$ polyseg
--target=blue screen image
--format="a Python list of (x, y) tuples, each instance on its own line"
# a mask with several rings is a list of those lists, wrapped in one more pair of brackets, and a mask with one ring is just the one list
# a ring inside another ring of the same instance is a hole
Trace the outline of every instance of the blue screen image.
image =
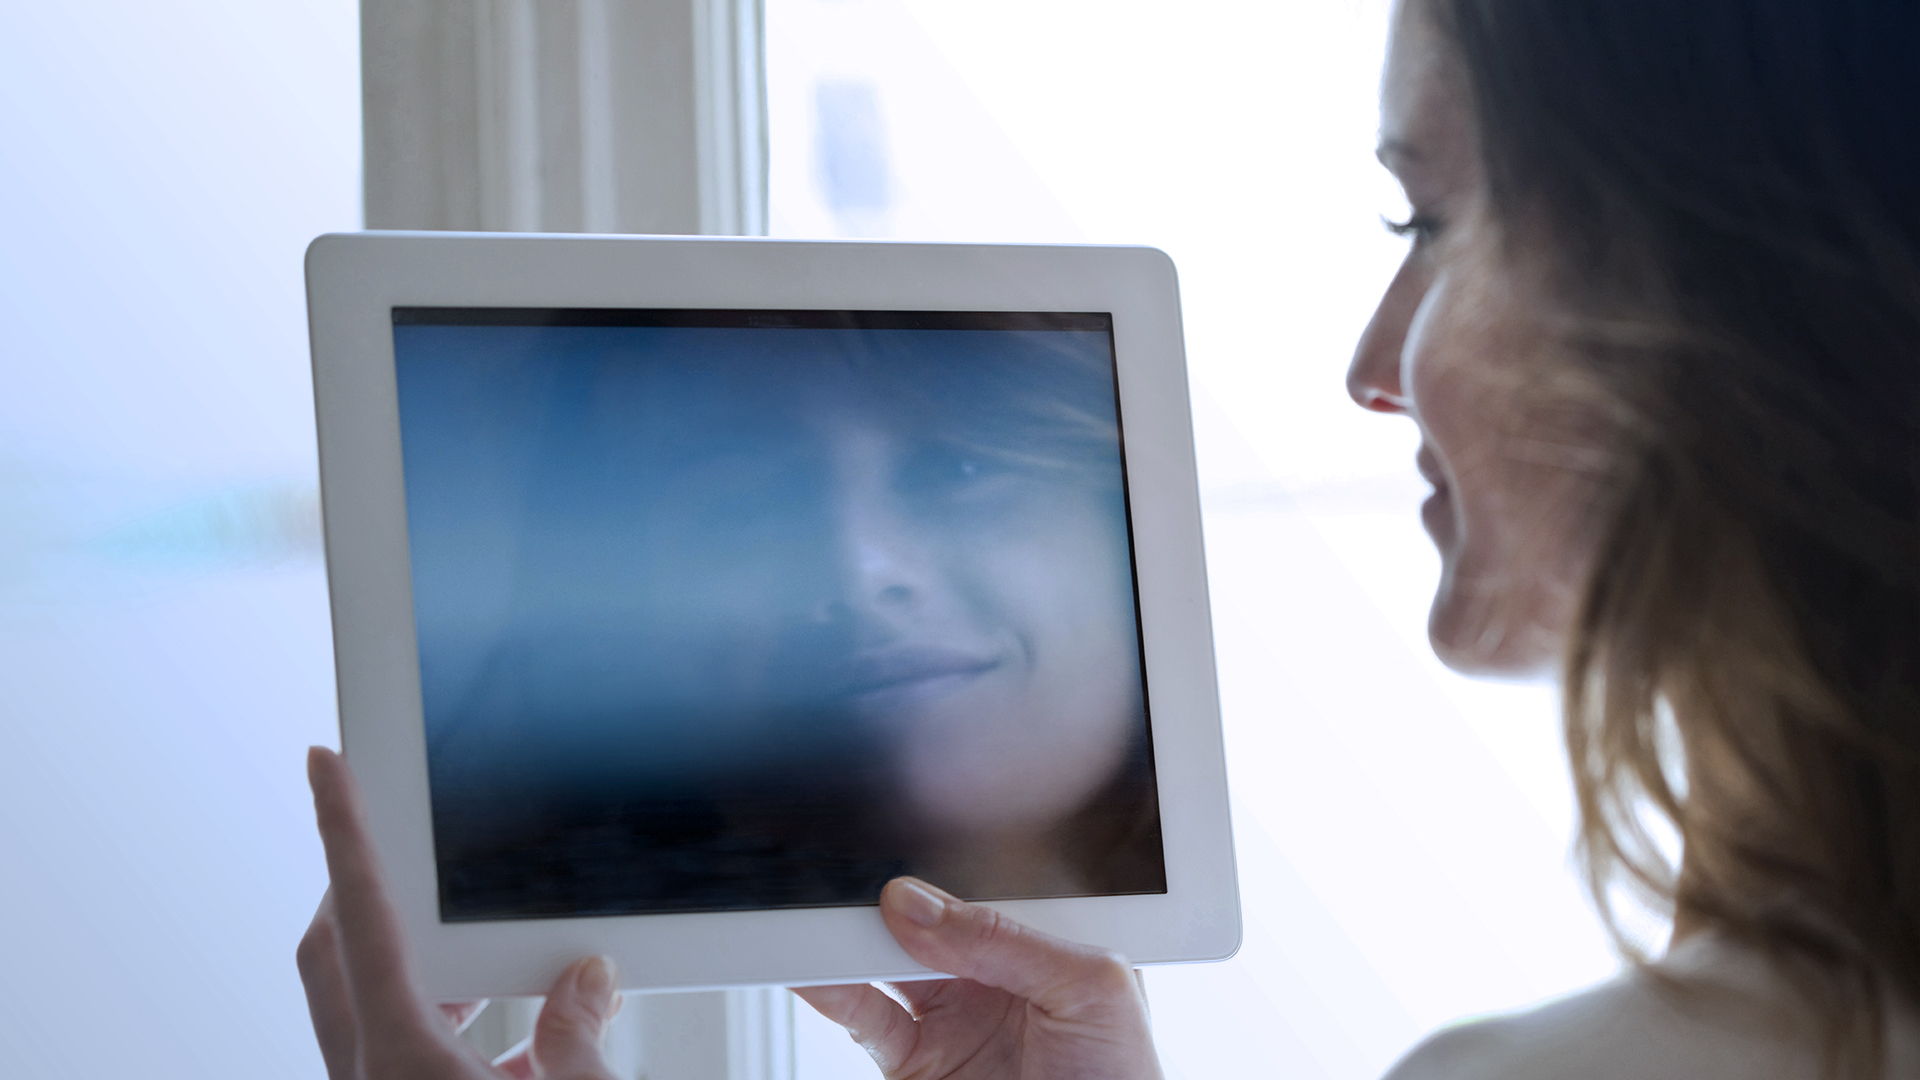
[(1106, 316), (939, 313), (611, 311), (395, 308), (394, 341), (411, 566), (442, 916), (446, 921), (871, 904), (888, 878), (913, 872), (970, 899), (1165, 891), (1110, 324)]

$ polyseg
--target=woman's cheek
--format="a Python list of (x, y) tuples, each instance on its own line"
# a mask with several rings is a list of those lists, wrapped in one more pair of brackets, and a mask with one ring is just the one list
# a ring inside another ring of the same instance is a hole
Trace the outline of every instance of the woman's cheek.
[(1451, 667), (1469, 673), (1529, 676), (1539, 672), (1556, 657), (1577, 579), (1585, 564), (1578, 521), (1593, 497), (1594, 479), (1580, 462), (1604, 456), (1604, 440), (1585, 424), (1569, 424), (1581, 402), (1559, 396), (1579, 371), (1543, 330), (1539, 312), (1523, 306), (1511, 311), (1487, 304), (1454, 313), (1453, 335), (1437, 339), (1421, 361), (1415, 413), (1431, 451), (1443, 464), (1447, 521), (1428, 521), (1444, 565), (1429, 621), (1429, 635), (1438, 656)]
[(1043, 827), (1076, 811), (1118, 771), (1140, 718), (1138, 655), (1122, 532), (1084, 496), (1062, 498), (1058, 492), (1024, 514), (1025, 526), (991, 535), (956, 535), (947, 564), (954, 569), (953, 588), (964, 597), (970, 617), (995, 637), (1015, 644), (1017, 670), (1008, 678), (983, 681), (980, 694), (953, 703), (971, 713), (966, 722), (927, 727), (908, 751), (910, 774), (917, 774), (926, 800), (922, 807), (957, 828)]
[(1423, 522), (1441, 558), (1441, 572), (1429, 616), (1429, 639), (1438, 657), (1456, 670), (1481, 673), (1505, 669), (1513, 610), (1522, 603), (1524, 572), (1515, 572), (1506, 519), (1514, 513), (1502, 457), (1502, 441), (1516, 406), (1510, 376), (1515, 344), (1503, 332), (1508, 316), (1497, 303), (1502, 290), (1472, 265), (1439, 274), (1410, 327), (1402, 373), (1422, 435), (1424, 463), (1436, 490), (1422, 509)]

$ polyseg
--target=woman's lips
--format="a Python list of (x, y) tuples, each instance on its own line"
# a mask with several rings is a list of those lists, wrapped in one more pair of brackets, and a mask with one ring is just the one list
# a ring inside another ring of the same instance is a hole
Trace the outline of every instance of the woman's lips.
[(1416, 468), (1420, 475), (1438, 491), (1446, 489), (1447, 485), (1444, 473), (1434, 452), (1423, 442), (1416, 454)]
[(1421, 515), (1424, 526), (1437, 543), (1451, 534), (1452, 516), (1448, 489), (1438, 486), (1421, 504)]
[(1416, 467), (1422, 477), (1433, 486), (1433, 491), (1422, 503), (1420, 508), (1423, 525), (1436, 545), (1444, 555), (1451, 545), (1455, 531), (1455, 523), (1449, 488), (1444, 471), (1432, 451), (1424, 443), (1416, 456)]
[(997, 657), (942, 646), (905, 645), (860, 651), (847, 661), (842, 685), (846, 694), (857, 697), (934, 692), (957, 686), (999, 666)]

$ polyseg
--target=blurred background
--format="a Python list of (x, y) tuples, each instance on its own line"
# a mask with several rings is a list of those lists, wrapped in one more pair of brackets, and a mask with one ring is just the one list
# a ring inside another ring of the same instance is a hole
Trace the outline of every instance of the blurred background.
[[(1616, 969), (1566, 860), (1572, 815), (1550, 689), (1467, 682), (1441, 669), (1424, 646), (1424, 613), (1438, 564), (1418, 525), (1412, 425), (1354, 409), (1340, 385), (1349, 350), (1402, 251), (1379, 221), (1404, 209), (1372, 153), (1387, 0), (764, 0), (765, 230), (776, 236), (1155, 244), (1180, 266), (1247, 934), (1232, 962), (1152, 971), (1147, 978), (1163, 1058), (1172, 1076), (1374, 1077), (1432, 1027), (1575, 989)], [(360, 13), (353, 0), (181, 0), (163, 5), (109, 1), (0, 7), (0, 319), (0, 1039), (12, 1077), (321, 1077), (291, 954), (325, 882), (302, 775), (303, 747), (336, 740), (325, 579), (320, 552), (301, 254), (315, 234), (362, 228)], [(794, 1012), (787, 1075), (818, 1079), (873, 1075), (861, 1052), (803, 1006)]]

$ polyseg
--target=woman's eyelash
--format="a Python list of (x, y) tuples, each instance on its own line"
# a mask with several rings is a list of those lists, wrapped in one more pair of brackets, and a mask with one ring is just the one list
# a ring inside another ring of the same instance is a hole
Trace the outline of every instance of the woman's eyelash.
[(1411, 238), (1417, 241), (1431, 238), (1438, 230), (1439, 224), (1437, 220), (1429, 216), (1416, 213), (1401, 222), (1383, 217), (1382, 221), (1387, 230), (1397, 237)]

